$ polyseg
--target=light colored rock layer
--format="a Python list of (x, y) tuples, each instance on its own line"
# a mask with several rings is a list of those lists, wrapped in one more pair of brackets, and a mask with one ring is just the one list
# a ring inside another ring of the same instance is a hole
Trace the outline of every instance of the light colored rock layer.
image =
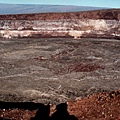
[(84, 35), (88, 36), (92, 34), (99, 35), (99, 36), (108, 35), (115, 37), (117, 36), (118, 38), (120, 35), (120, 21), (116, 20), (102, 20), (104, 19), (98, 20), (86, 19), (82, 20), (76, 19), (69, 20), (71, 19), (66, 19), (62, 20), (58, 20), (54, 21), (46, 20), (47, 21), (39, 20), (30, 21), (26, 20), (14, 20), (16, 21), (10, 20), (1, 20), (0, 23), (0, 37), (6, 38), (21, 37), (31, 37), (36, 35), (44, 37), (47, 36), (51, 37), (64, 36), (70, 36), (75, 38), (79, 38), (83, 36)]

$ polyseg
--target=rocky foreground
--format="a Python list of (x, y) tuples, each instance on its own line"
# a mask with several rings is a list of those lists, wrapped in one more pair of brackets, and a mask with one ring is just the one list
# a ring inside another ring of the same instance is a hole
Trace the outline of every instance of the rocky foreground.
[(7, 38), (12, 38), (35, 37), (43, 37), (67, 37), (78, 38), (85, 37), (103, 38), (113, 38), (120, 39), (120, 9), (112, 9), (108, 10), (100, 10), (83, 12), (63, 13), (48, 13), (30, 14), (10, 15), (0, 15), (0, 37)]
[[(17, 103), (15, 107), (14, 103), (13, 106), (4, 106), (7, 104), (5, 103), (0, 103), (0, 105), (4, 108), (6, 107), (7, 109), (1, 109), (0, 112), (0, 120), (41, 120), (39, 119), (46, 120), (68, 120), (120, 120), (120, 92), (118, 91), (114, 91), (109, 93), (105, 92), (99, 94), (95, 94), (90, 96), (84, 97), (86, 98), (79, 99), (73, 102), (69, 102), (60, 104), (56, 106), (52, 105), (46, 105), (34, 103)], [(17, 106), (18, 106), (20, 107), (16, 108), (16, 107)], [(19, 105), (17, 104), (22, 104), (19, 106)], [(23, 104), (25, 105), (23, 106), (21, 106)]]

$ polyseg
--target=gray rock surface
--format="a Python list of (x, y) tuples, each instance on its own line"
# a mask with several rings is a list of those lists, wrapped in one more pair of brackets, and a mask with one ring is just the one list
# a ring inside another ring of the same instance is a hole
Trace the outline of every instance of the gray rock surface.
[(113, 39), (100, 39), (86, 38), (82, 39), (62, 38), (44, 38), (34, 39), (36, 38), (29, 39), (31, 38), (5, 40), (1, 38), (0, 41), (0, 101), (9, 101), (14, 102), (19, 101), (30, 101), (44, 103), (52, 103), (56, 104), (70, 100), (74, 100), (87, 95), (104, 91), (108, 91), (119, 90), (120, 88), (120, 41)]

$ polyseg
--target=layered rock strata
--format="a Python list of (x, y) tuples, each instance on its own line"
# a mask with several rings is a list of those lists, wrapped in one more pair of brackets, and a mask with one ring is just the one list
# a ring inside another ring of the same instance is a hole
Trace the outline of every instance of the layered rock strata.
[(103, 10), (101, 11), (96, 11), (68, 13), (52, 13), (34, 14), (14, 15), (1, 15), (0, 20), (0, 37), (6, 38), (31, 37), (71, 37), (75, 38), (88, 37), (110, 38), (115, 38), (119, 39), (120, 37), (120, 10)]

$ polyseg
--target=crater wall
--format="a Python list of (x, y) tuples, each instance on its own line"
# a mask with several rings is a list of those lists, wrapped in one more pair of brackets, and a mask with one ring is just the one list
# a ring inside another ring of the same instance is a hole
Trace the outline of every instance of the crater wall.
[(12, 38), (17, 37), (15, 38), (22, 37), (68, 37), (79, 38), (83, 37), (108, 38), (115, 38), (120, 39), (120, 18), (119, 20), (120, 14), (120, 10), (103, 10), (99, 11), (80, 12), (76, 13), (50, 13), (38, 14), (10, 15), (1, 15), (0, 20), (0, 37), (7, 38)]

